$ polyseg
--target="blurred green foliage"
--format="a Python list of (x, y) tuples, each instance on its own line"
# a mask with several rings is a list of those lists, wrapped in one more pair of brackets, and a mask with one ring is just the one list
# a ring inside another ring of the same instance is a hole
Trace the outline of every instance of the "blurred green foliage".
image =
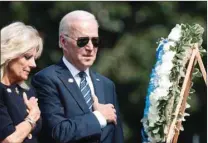
[[(141, 143), (141, 137), (140, 132), (141, 128), (141, 120), (145, 103), (145, 97), (148, 85), (150, 72), (155, 62), (155, 51), (157, 47), (156, 43), (160, 37), (166, 38), (173, 27), (178, 23), (199, 23), (205, 30), (203, 37), (203, 46), (206, 50), (207, 44), (207, 1), (193, 1), (189, 2), (175, 1), (161, 1), (163, 2), (156, 1), (152, 2), (132, 1), (130, 2), (120, 1), (109, 2), (111, 1), (101, 2), (92, 1), (90, 2), (68, 2), (64, 1), (60, 2), (20, 2), (16, 1), (10, 2), (1, 2), (0, 4), (0, 27), (7, 25), (14, 21), (22, 21), (27, 24), (32, 25), (37, 28), (44, 40), (44, 50), (42, 56), (37, 62), (38, 68), (30, 75), (34, 74), (43, 68), (59, 61), (62, 56), (62, 51), (58, 47), (58, 29), (61, 18), (66, 14), (71, 11), (80, 9), (88, 11), (92, 13), (97, 17), (99, 24), (99, 34), (102, 40), (97, 59), (93, 67), (94, 69), (113, 80), (116, 84), (118, 97), (123, 123), (125, 138), (125, 143)], [(207, 91), (203, 79), (200, 78), (194, 81), (194, 86), (196, 93), (189, 101), (192, 106), (188, 111), (191, 115), (183, 125), (185, 129), (179, 136), (179, 143), (192, 143), (192, 136), (199, 136), (200, 143), (205, 143), (207, 139), (206, 135), (207, 119), (207, 99), (206, 95)], [(205, 65), (207, 65), (206, 56), (203, 59)]]

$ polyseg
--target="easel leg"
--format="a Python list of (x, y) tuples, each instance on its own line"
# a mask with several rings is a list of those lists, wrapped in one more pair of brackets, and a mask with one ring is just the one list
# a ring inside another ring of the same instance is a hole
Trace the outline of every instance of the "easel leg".
[(198, 52), (197, 53), (196, 55), (198, 63), (199, 63), (199, 66), (203, 76), (204, 80), (207, 86), (207, 76), (205, 68), (203, 64), (202, 59), (199, 52), (198, 47), (196, 48)]
[[(177, 143), (179, 134), (180, 132), (181, 122), (183, 121), (177, 121), (178, 116), (179, 112), (182, 116), (184, 114), (185, 110), (185, 109), (187, 98), (188, 97), (191, 86), (192, 73), (194, 68), (194, 61), (197, 61), (199, 64), (200, 69), (202, 73), (204, 80), (207, 86), (207, 76), (206, 71), (203, 64), (198, 48), (198, 44), (195, 44), (194, 47), (191, 58), (189, 62), (189, 63), (186, 74), (182, 87), (182, 90), (181, 90), (179, 102), (176, 108), (175, 114), (176, 116), (173, 121), (170, 127), (169, 132), (167, 138), (167, 142), (165, 143)], [(175, 133), (173, 137), (173, 139), (171, 142), (171, 134), (172, 134), (175, 129)], [(175, 127), (176, 124), (176, 129)]]
[(174, 136), (172, 136), (173, 132), (174, 132), (178, 117), (178, 115), (180, 111), (183, 99), (185, 94), (185, 90), (187, 89), (187, 85), (190, 78), (191, 72), (194, 65), (194, 61), (196, 56), (196, 51), (197, 53), (196, 49), (193, 49), (193, 51), (188, 65), (185, 78), (184, 79), (184, 80), (181, 91), (180, 96), (180, 98), (174, 114), (175, 116), (175, 117), (172, 122), (169, 129), (169, 133), (168, 134), (166, 143), (170, 143), (174, 140), (172, 140)]
[[(191, 74), (190, 73), (190, 77), (187, 83), (187, 86), (185, 91), (184, 96), (181, 107), (180, 112), (181, 115), (183, 115), (185, 111), (186, 107), (186, 102), (189, 95), (189, 93), (191, 86), (191, 82), (192, 74)], [(182, 124), (182, 121), (178, 121), (176, 125), (177, 131), (175, 131), (175, 134), (173, 139), (173, 143), (177, 143), (179, 134), (180, 132), (180, 128)], [(193, 69), (192, 67), (191, 73), (192, 73), (193, 70)]]

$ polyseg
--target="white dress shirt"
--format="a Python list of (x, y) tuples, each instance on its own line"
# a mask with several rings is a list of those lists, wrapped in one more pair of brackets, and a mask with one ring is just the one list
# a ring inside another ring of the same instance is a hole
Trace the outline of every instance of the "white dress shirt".
[[(71, 73), (76, 82), (79, 88), (80, 85), (81, 79), (79, 76), (79, 73), (80, 71), (68, 61), (67, 60), (63, 55), (63, 59), (62, 57), (64, 63)], [(101, 126), (101, 128), (104, 128), (107, 124), (107, 122), (104, 116), (98, 111), (93, 111), (94, 116), (95, 115), (99, 122)], [(94, 88), (89, 72), (89, 68), (87, 68), (84, 72), (87, 74), (86, 79), (89, 85), (92, 95), (95, 95)]]

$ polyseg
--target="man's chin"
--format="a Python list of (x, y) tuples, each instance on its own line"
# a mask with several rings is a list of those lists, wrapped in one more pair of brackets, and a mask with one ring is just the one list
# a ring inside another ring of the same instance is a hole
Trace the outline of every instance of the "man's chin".
[(93, 65), (93, 61), (86, 61), (81, 65), (85, 68), (83, 69), (86, 69), (92, 66)]

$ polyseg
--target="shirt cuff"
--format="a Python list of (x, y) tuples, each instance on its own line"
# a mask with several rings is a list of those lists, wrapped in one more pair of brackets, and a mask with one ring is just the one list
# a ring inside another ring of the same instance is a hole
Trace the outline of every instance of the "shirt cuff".
[(93, 113), (96, 117), (98, 120), (102, 129), (103, 128), (107, 125), (107, 122), (104, 116), (98, 111), (94, 111)]

